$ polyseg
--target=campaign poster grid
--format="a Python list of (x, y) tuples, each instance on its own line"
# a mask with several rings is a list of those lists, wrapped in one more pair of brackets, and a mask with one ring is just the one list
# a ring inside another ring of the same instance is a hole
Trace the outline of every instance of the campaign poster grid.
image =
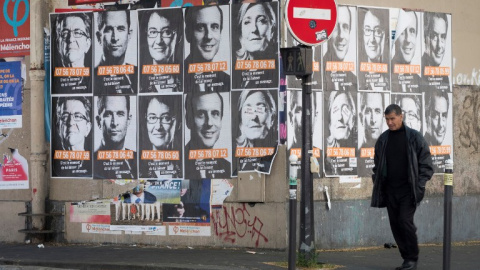
[[(203, 178), (206, 174), (195, 168), (196, 176), (186, 170), (188, 161), (196, 162), (204, 158), (189, 159), (191, 150), (186, 148), (195, 133), (201, 134), (184, 118), (193, 107), (187, 108), (185, 104), (190, 93), (218, 92), (223, 100), (221, 132), (212, 150), (206, 146), (195, 146), (194, 156), (203, 155), (215, 156), (216, 150), (222, 150), (221, 158), (199, 164), (214, 173), (211, 177), (227, 177), (238, 173), (240, 159), (246, 163), (241, 170), (270, 171), (261, 167), (266, 160), (252, 153), (246, 156), (237, 156), (238, 138), (242, 117), (238, 105), (241, 92), (259, 90), (270, 93), (275, 104), (275, 130), (267, 148), (276, 148), (278, 141), (278, 27), (279, 23), (278, 2), (252, 4), (248, 3), (203, 7), (147, 9), (134, 11), (76, 12), (51, 15), (53, 53), (52, 57), (52, 134), (56, 133), (52, 141), (52, 177), (122, 179)], [(331, 39), (315, 49), (315, 59), (325, 69), (318, 75), (322, 87), (314, 90), (323, 90), (321, 109), (324, 119), (322, 136), (325, 176), (353, 175), (366, 176), (358, 167), (357, 161), (361, 156), (366, 124), (361, 123), (362, 97), (368, 92), (384, 92), (392, 102), (421, 104), (413, 110), (406, 108), (408, 123), (424, 134), (437, 161), (435, 172), (442, 172), (442, 163), (452, 156), (452, 89), (451, 14), (368, 7), (338, 6), (340, 18), (349, 20), (339, 21)], [(175, 96), (173, 104), (181, 104), (171, 114), (179, 117), (150, 116), (150, 121), (169, 126), (175, 117), (175, 144), (175, 150), (156, 150), (139, 144), (148, 140), (148, 118), (140, 108), (146, 108), (154, 96), (167, 100)], [(329, 98), (333, 91), (346, 92), (346, 100), (353, 99), (350, 111), (353, 121), (348, 143), (347, 159), (337, 156), (333, 163), (329, 143), (336, 132), (330, 131)], [(218, 31), (218, 43), (205, 44), (193, 38), (195, 26), (189, 33), (187, 17), (198, 22), (206, 11), (222, 14), (222, 19), (209, 25)], [(114, 99), (119, 104), (124, 102), (124, 129), (106, 128), (110, 112), (99, 112), (99, 105)], [(248, 31), (240, 24), (254, 15), (260, 16), (265, 27), (262, 46), (256, 46), (246, 38)], [(101, 160), (114, 161), (109, 166), (113, 174), (98, 170), (99, 153), (101, 146), (110, 143), (109, 149), (103, 149)], [(155, 174), (142, 176), (137, 168), (145, 164)], [(141, 159), (144, 153), (154, 160), (170, 160), (161, 165)], [(328, 169), (339, 162), (344, 174)], [(287, 77), (288, 90), (297, 89), (294, 81)], [(167, 24), (167, 14), (176, 14)], [(117, 20), (116, 24), (108, 23), (110, 16)], [(83, 132), (79, 136), (70, 125)], [(71, 111), (73, 103), (81, 108)], [(160, 170), (171, 173), (158, 175)], [(257, 108), (248, 112), (258, 113)], [(269, 149), (264, 154), (273, 154)], [(193, 75), (193, 80), (186, 78)]]

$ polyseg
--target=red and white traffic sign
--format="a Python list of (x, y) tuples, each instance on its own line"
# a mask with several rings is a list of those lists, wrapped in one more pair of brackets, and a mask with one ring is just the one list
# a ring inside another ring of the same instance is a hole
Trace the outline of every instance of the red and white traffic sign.
[(290, 32), (296, 40), (303, 44), (313, 46), (318, 45), (329, 38), (335, 27), (337, 16), (337, 9), (335, 0), (287, 0), (285, 15)]

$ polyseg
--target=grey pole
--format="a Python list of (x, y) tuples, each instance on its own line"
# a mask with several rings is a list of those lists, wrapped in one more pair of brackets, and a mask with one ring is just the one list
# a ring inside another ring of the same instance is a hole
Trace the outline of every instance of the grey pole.
[(451, 245), (452, 215), (452, 205), (453, 183), (453, 161), (449, 159), (445, 161), (444, 182), (444, 228), (443, 251), (443, 270), (450, 270)]

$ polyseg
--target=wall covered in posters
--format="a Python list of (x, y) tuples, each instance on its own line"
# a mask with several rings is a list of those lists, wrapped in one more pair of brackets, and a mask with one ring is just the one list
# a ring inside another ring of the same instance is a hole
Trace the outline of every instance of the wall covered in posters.
[[(204, 6), (172, 7), (149, 9), (59, 13), (50, 14), (51, 27), (52, 177), (66, 178), (121, 179), (143, 179), (143, 193), (154, 191), (157, 200), (149, 207), (127, 205), (120, 196), (111, 220), (128, 220), (128, 212), (166, 222), (184, 222), (173, 214), (179, 209), (181, 195), (174, 195), (178, 200), (156, 207), (156, 203), (163, 195), (164, 181), (190, 181), (189, 185), (200, 184), (203, 179), (224, 179), (249, 171), (268, 173), (279, 142), (280, 124), (286, 125), (288, 151), (301, 155), (301, 84), (295, 77), (288, 77), (286, 82), (287, 94), (279, 96), (280, 80), (279, 56), (280, 40), (285, 40), (285, 46), (298, 45), (288, 33), (279, 33), (281, 18), (278, 2)], [(338, 22), (331, 39), (314, 49), (313, 103), (313, 152), (327, 177), (371, 175), (374, 142), (385, 129), (383, 111), (388, 104), (395, 103), (403, 107), (406, 124), (424, 134), (430, 145), (437, 173), (443, 171), (443, 162), (452, 156), (452, 84), (451, 14), (409, 11), (387, 8), (338, 5)], [(211, 216), (200, 211), (188, 217), (200, 223)], [(287, 117), (279, 121), (283, 110)]]

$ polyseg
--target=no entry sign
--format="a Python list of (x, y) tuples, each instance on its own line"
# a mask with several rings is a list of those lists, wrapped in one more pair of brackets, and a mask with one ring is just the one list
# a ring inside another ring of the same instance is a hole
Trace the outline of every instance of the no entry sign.
[(335, 0), (287, 0), (286, 7), (286, 16), (288, 28), (296, 40), (303, 44), (313, 46), (319, 45), (329, 37), (334, 29), (337, 17), (337, 12)]

